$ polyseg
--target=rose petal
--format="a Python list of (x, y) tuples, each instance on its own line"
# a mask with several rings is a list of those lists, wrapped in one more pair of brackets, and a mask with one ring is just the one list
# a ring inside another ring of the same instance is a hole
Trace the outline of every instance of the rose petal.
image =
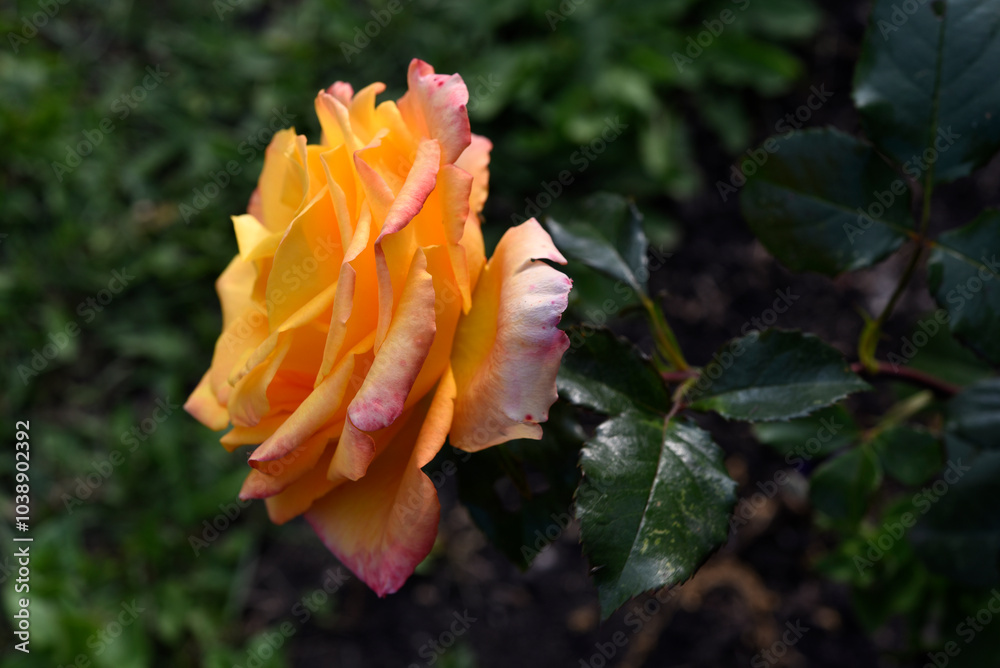
[(536, 220), (531, 219), (505, 233), (475, 289), (472, 310), (459, 322), (452, 358), (458, 392), (450, 441), (456, 448), (475, 451), (516, 438), (541, 438), (539, 423), (547, 419), (548, 410), (557, 398), (555, 380), (562, 355), (569, 346), (568, 336), (556, 327), (567, 304), (571, 281), (565, 275), (537, 259), (542, 258), (563, 264), (565, 260)]
[(473, 134), (469, 145), (455, 162), (455, 165), (471, 175), (473, 179), (469, 202), (472, 212), (478, 215), (482, 210), (488, 195), (490, 153), (492, 149), (492, 143), (484, 137)]
[(253, 469), (246, 478), (239, 494), (240, 499), (259, 499), (275, 496), (294, 484), (314, 468), (324, 453), (330, 441), (336, 438), (338, 426), (321, 430), (304, 441), (302, 445), (281, 459), (264, 462), (251, 462)]
[(273, 331), (316, 296), (337, 282), (343, 253), (339, 230), (331, 227), (330, 222), (336, 220), (332, 199), (328, 189), (325, 185), (318, 195), (308, 203), (290, 224), (274, 254), (273, 262), (267, 285), (266, 301), (270, 326)]
[(284, 457), (322, 427), (326, 423), (341, 420), (346, 413), (346, 399), (351, 388), (358, 385), (363, 377), (362, 373), (367, 371), (365, 360), (371, 347), (373, 337), (369, 336), (355, 347), (340, 363), (331, 375), (312, 392), (274, 434), (260, 445), (252, 455), (252, 459), (259, 461), (268, 461)]
[(405, 401), (433, 343), (436, 328), (434, 302), (435, 298), (432, 276), (426, 271), (427, 262), (423, 251), (418, 251), (415, 255), (397, 308), (385, 339), (361, 388), (348, 409), (349, 420), (360, 430), (370, 432), (387, 427), (402, 413)]
[(219, 403), (211, 389), (210, 380), (210, 372), (206, 372), (184, 405), (184, 410), (208, 428), (218, 431), (225, 428), (229, 422), (229, 415), (225, 407)]
[(408, 126), (415, 128), (424, 136), (439, 140), (441, 147), (440, 164), (454, 163), (471, 142), (471, 132), (466, 106), (468, 99), (468, 91), (464, 82), (458, 74), (449, 75), (435, 74), (433, 67), (421, 60), (415, 59), (410, 62), (408, 73), (408, 90), (398, 102), (399, 109)]
[(357, 482), (345, 482), (315, 502), (306, 514), (306, 518), (331, 552), (381, 597), (397, 591), (417, 566), (429, 553), (436, 537), (440, 508), (435, 486), (421, 470), (439, 451), (451, 422), (455, 389), (452, 376), (446, 373), (431, 401), (425, 400), (415, 408), (399, 433), (371, 465), (366, 476)]

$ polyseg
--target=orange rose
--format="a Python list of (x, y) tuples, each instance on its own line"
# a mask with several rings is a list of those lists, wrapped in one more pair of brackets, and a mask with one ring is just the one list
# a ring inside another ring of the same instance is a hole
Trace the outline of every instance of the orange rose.
[(211, 366), (185, 405), (186, 411), (216, 431), (234, 425), (220, 440), (229, 449), (256, 443), (240, 498), (265, 498), (271, 520), (281, 524), (303, 513), (330, 550), (380, 595), (395, 592), (429, 552), (437, 534), (439, 503), (434, 485), (422, 470), (450, 436), (452, 446), (471, 452), (516, 438), (538, 438), (556, 394), (555, 377), (569, 338), (557, 328), (572, 281), (539, 259), (566, 263), (547, 234), (534, 219), (506, 231), (489, 263), (485, 259), (479, 216), (487, 196), (490, 141), (471, 134), (466, 108), (468, 93), (461, 77), (435, 74), (430, 65), (414, 59), (408, 71), (408, 92), (397, 101), (374, 102), (384, 85), (376, 82), (355, 94), (350, 85), (339, 82), (318, 94), (315, 105), (323, 130), (323, 143), (309, 144), (291, 128), (275, 134), (246, 214), (232, 217), (240, 251), (216, 282), (224, 319)]

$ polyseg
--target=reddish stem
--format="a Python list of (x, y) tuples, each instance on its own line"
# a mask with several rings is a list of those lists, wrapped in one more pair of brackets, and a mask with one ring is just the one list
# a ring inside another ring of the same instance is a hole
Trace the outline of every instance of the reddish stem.
[(694, 369), (686, 369), (684, 370), (663, 372), (661, 375), (665, 382), (670, 383), (680, 383), (692, 378), (697, 377), (700, 373)]
[[(850, 368), (856, 373), (870, 377), (879, 376), (894, 378), (906, 381), (929, 388), (944, 396), (953, 396), (961, 391), (962, 387), (945, 381), (924, 372), (904, 366), (897, 366), (884, 362), (879, 361), (874, 372), (869, 370), (860, 362), (853, 363)], [(661, 374), (666, 383), (681, 383), (700, 374), (694, 368), (681, 371), (669, 371)]]
[(929, 388), (942, 395), (952, 396), (963, 390), (960, 386), (947, 382), (924, 372), (904, 366), (898, 366), (880, 361), (876, 362), (877, 370), (873, 371), (869, 370), (860, 362), (853, 363), (850, 368), (856, 373), (869, 376), (882, 376), (905, 380)]

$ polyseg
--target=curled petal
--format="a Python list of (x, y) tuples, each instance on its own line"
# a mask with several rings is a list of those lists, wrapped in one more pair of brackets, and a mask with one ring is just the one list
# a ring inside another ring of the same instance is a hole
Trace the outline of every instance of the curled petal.
[(435, 486), (421, 468), (431, 461), (444, 442), (453, 412), (454, 384), (450, 372), (441, 380), (432, 400), (425, 399), (413, 409), (399, 432), (371, 465), (366, 476), (360, 480), (344, 482), (313, 504), (306, 514), (306, 518), (329, 549), (362, 580), (381, 596), (397, 591), (417, 566), (429, 553), (437, 533), (440, 507)]
[(454, 163), (471, 142), (471, 131), (466, 106), (468, 99), (468, 91), (461, 77), (456, 74), (451, 75), (435, 74), (433, 67), (424, 61), (415, 58), (410, 64), (408, 75), (408, 91), (399, 101), (399, 109), (404, 119), (410, 127), (416, 128), (426, 137), (437, 139), (441, 145), (441, 164)]
[(505, 233), (475, 290), (472, 309), (459, 323), (452, 358), (457, 387), (454, 422), (450, 435), (453, 446), (468, 451), (475, 451), (516, 438), (541, 438), (540, 422), (547, 420), (548, 410), (557, 398), (555, 380), (562, 355), (569, 346), (568, 337), (557, 326), (567, 303), (572, 281), (562, 273), (538, 260), (542, 258), (565, 265), (565, 260), (536, 220), (531, 219)]
[(210, 382), (210, 372), (206, 372), (184, 405), (184, 410), (194, 417), (200, 422), (211, 429), (216, 430), (224, 429), (229, 422), (229, 415), (225, 407), (219, 403), (211, 389)]
[(488, 195), (490, 152), (492, 148), (492, 143), (484, 137), (477, 135), (471, 135), (471, 142), (454, 164), (470, 174), (474, 178), (470, 194), (469, 204), (473, 213), (479, 214), (482, 210)]
[(361, 387), (348, 408), (348, 419), (331, 467), (331, 477), (343, 477), (354, 480), (364, 476), (376, 452), (374, 441), (368, 434), (391, 426), (403, 412), (406, 400), (432, 346), (436, 329), (433, 278), (426, 270), (427, 262), (422, 251), (416, 254), (400, 302), (382, 348), (377, 352), (373, 363)]

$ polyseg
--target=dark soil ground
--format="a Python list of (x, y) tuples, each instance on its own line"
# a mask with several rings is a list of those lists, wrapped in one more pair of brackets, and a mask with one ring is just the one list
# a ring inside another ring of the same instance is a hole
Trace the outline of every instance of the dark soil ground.
[[(397, 594), (381, 601), (353, 578), (342, 587), (335, 603), (305, 622), (291, 611), (303, 595), (321, 586), (328, 570), (337, 566), (304, 524), (284, 529), (282, 545), (268, 545), (258, 566), (247, 622), (250, 628), (289, 621), (294, 637), (289, 643), (293, 665), (354, 668), (437, 665), (465, 666), (458, 651), (441, 658), (428, 642), (451, 643), (450, 628), (462, 631), (455, 643), (471, 649), (480, 668), (620, 667), (681, 667), (810, 666), (818, 668), (923, 665), (879, 656), (902, 642), (889, 630), (870, 637), (855, 621), (847, 588), (819, 578), (809, 566), (826, 539), (811, 526), (804, 479), (798, 478), (767, 502), (694, 577), (664, 603), (649, 597), (635, 599), (603, 624), (574, 526), (540, 555), (531, 569), (523, 575), (488, 544), (455, 498), (453, 480), (443, 488), (441, 535), (435, 558)], [(800, 297), (774, 326), (813, 331), (851, 356), (861, 325), (855, 305), (874, 310), (884, 304), (902, 268), (899, 258), (835, 280), (786, 272), (754, 239), (740, 216), (735, 196), (723, 202), (712, 184), (700, 196), (682, 206), (663, 201), (663, 211), (681, 222), (684, 239), (670, 260), (651, 278), (653, 288), (665, 292), (664, 307), (690, 360), (703, 365), (722, 342), (739, 334), (743, 324), (769, 308), (780, 289)], [(861, 132), (849, 95), (869, 4), (822, 2), (829, 21), (803, 54), (810, 74), (790, 96), (760, 106), (756, 124), (758, 141), (773, 133), (775, 122), (804, 103), (812, 86), (824, 85), (834, 95), (809, 121), (808, 126), (832, 125), (851, 133)], [(730, 472), (740, 483), (740, 497), (748, 497), (785, 465), (779, 456), (753, 442), (746, 427), (719, 421), (710, 427), (725, 451)], [(931, 225), (947, 228), (968, 221), (981, 206), (1000, 203), (1000, 165), (996, 162), (978, 179), (946, 187)], [(898, 309), (901, 325), (890, 329), (890, 341), (905, 333), (914, 316), (931, 308), (930, 299), (919, 284)], [(731, 163), (708, 137), (695, 140), (706, 148), (701, 157), (708, 185), (727, 176)], [(780, 637), (796, 626), (801, 639), (785, 651)], [(301, 548), (287, 547), (299, 530)], [(468, 630), (455, 619), (468, 614)], [(510, 212), (496, 211), (495, 219), (505, 220)], [(758, 653), (769, 646), (776, 652), (768, 657)]]

